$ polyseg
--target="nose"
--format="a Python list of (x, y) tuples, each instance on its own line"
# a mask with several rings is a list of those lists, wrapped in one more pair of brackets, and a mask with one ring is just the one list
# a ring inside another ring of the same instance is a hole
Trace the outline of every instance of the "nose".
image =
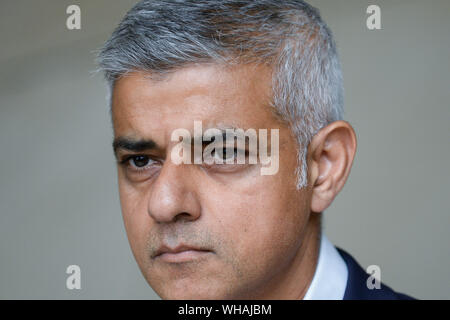
[(177, 165), (168, 160), (163, 165), (156, 180), (151, 187), (148, 203), (148, 213), (152, 219), (159, 223), (168, 223), (180, 220), (193, 221), (200, 217), (201, 207), (195, 191), (194, 185), (192, 181), (191, 171), (188, 164), (181, 164)]

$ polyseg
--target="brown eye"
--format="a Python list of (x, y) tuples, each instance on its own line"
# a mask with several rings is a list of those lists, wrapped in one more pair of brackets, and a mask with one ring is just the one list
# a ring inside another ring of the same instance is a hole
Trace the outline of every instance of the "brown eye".
[(236, 148), (226, 148), (226, 147), (221, 150), (223, 152), (215, 152), (218, 150), (216, 149), (215, 148), (211, 155), (216, 159), (214, 160), (224, 161), (232, 159), (237, 159), (237, 156), (238, 152)]
[(236, 161), (238, 154), (238, 152), (236, 148), (223, 148), (222, 154), (223, 160), (235, 159)]
[(140, 156), (134, 156), (129, 159), (131, 165), (137, 168), (142, 168), (147, 166), (150, 162), (150, 160), (148, 156), (138, 155)]

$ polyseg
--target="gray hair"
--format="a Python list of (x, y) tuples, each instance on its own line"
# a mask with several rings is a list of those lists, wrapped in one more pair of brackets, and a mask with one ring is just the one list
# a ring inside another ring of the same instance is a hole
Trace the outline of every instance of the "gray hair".
[(321, 18), (318, 10), (303, 1), (294, 0), (144, 0), (134, 6), (126, 15), (99, 53), (98, 60), (100, 68), (104, 72), (111, 94), (115, 81), (126, 73), (139, 70), (159, 75), (178, 70), (184, 66), (200, 63), (263, 63), (272, 67), (272, 83), (273, 97), (271, 103), (274, 113), (287, 123), (297, 139), (299, 165), (296, 172), (298, 179), (297, 188), (307, 187), (307, 148), (313, 136), (323, 127), (334, 121), (341, 120), (343, 116), (343, 95), (342, 74), (335, 44), (330, 30)]

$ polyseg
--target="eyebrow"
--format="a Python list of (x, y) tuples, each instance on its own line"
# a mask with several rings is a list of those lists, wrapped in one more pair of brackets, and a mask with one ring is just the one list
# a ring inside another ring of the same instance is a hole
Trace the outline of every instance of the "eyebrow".
[(139, 152), (146, 151), (144, 150), (158, 149), (157, 145), (153, 140), (149, 139), (136, 139), (124, 137), (117, 137), (119, 138), (115, 138), (112, 144), (113, 150), (115, 155), (117, 156), (117, 154), (118, 150), (122, 149), (130, 151)]
[[(151, 150), (160, 149), (156, 142), (150, 139), (137, 139), (126, 137), (118, 137), (114, 139), (112, 144), (113, 150), (116, 157), (119, 150), (126, 150), (135, 152), (139, 152)], [(188, 143), (191, 143), (197, 139), (201, 140), (202, 145), (208, 144), (215, 141), (215, 135), (208, 137), (212, 140), (208, 141), (202, 141), (202, 136), (197, 137), (197, 136), (192, 137)], [(221, 132), (222, 137), (222, 141), (226, 141), (226, 129), (234, 130), (236, 128), (229, 127), (224, 128), (218, 128)], [(237, 136), (232, 134), (231, 136), (234, 140)], [(268, 145), (270, 145), (270, 139), (268, 139)]]

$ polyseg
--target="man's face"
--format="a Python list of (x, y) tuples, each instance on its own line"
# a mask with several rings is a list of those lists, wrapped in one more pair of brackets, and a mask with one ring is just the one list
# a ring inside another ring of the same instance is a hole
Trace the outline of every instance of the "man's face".
[[(115, 140), (128, 141), (117, 148), (119, 189), (125, 227), (133, 253), (144, 276), (155, 291), (164, 299), (201, 299), (256, 298), (264, 296), (271, 287), (281, 279), (295, 259), (301, 246), (310, 212), (310, 191), (296, 190), (297, 143), (286, 125), (278, 121), (268, 106), (271, 90), (271, 73), (266, 66), (242, 65), (226, 69), (217, 65), (199, 65), (178, 70), (165, 79), (156, 81), (139, 72), (131, 73), (117, 81), (114, 89), (112, 110)], [(194, 121), (202, 121), (203, 129), (216, 128), (269, 129), (279, 129), (279, 171), (273, 175), (261, 175), (261, 164), (174, 164), (171, 160), (171, 150), (178, 142), (171, 141), (171, 134), (175, 129), (184, 128), (193, 133)]]

